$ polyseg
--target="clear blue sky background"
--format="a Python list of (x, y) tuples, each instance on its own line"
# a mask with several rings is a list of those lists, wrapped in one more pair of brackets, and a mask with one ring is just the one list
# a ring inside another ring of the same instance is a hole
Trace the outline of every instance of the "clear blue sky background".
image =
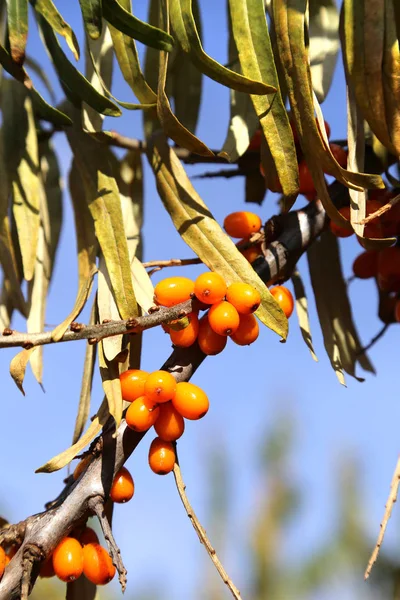
[[(263, 327), (257, 344), (242, 349), (230, 343), (222, 355), (207, 359), (192, 380), (206, 390), (212, 403), (208, 416), (199, 422), (189, 423), (180, 445), (181, 463), (190, 499), (207, 528), (208, 518), (207, 458), (217, 448), (227, 451), (232, 469), (229, 480), (230, 507), (228, 541), (222, 557), (245, 599), (248, 576), (245, 554), (260, 488), (257, 458), (263, 437), (282, 412), (292, 412), (297, 422), (295, 450), (290, 463), (290, 475), (306, 494), (300, 518), (285, 534), (282, 558), (293, 562), (308, 554), (337, 526), (335, 514), (335, 477), (340, 460), (354, 454), (359, 460), (362, 483), (360, 500), (371, 545), (377, 533), (399, 447), (398, 432), (397, 329), (394, 325), (370, 354), (379, 375), (368, 375), (364, 384), (347, 378), (348, 388), (340, 387), (325, 355), (305, 260), (298, 264), (308, 292), (315, 349), (320, 360), (315, 364), (301, 338), (295, 315), (291, 319), (288, 343), (280, 345), (278, 337)], [(81, 342), (44, 348), (44, 395), (28, 371), (25, 384), (26, 398), (22, 397), (7, 372), (15, 350), (2, 350), (0, 366), (2, 377), (2, 431), (0, 442), (1, 513), (14, 522), (42, 509), (45, 502), (57, 496), (67, 471), (49, 475), (35, 475), (33, 470), (70, 444), (79, 394), (85, 344)], [(136, 483), (136, 495), (129, 505), (115, 507), (114, 529), (129, 572), (128, 595), (152, 585), (163, 588), (163, 598), (178, 600), (199, 597), (206, 557), (180, 505), (171, 476), (161, 478), (154, 475), (147, 466), (148, 435), (128, 463)], [(145, 197), (144, 260), (193, 256), (189, 248), (180, 240), (157, 195), (151, 170), (145, 165)], [(78, 283), (72, 214), (66, 190), (64, 226), (45, 319), (52, 326), (63, 320), (73, 304)], [(211, 148), (220, 148), (224, 140), (228, 121), (228, 90), (205, 78), (198, 134)], [(226, 214), (244, 207), (244, 181), (240, 179), (197, 180), (194, 185), (221, 224)], [(377, 316), (377, 295), (373, 283), (355, 281), (349, 289), (355, 317), (363, 342), (368, 342), (381, 326)], [(205, 50), (222, 63), (226, 62), (227, 49), (225, 3), (202, 0)], [(322, 109), (332, 129), (332, 139), (346, 136), (345, 90), (340, 57), (332, 89)], [(144, 334), (143, 369), (158, 369), (172, 350), (167, 336), (156, 329)], [(107, 120), (105, 125), (132, 137), (141, 137), (141, 114), (124, 111), (122, 119)], [(354, 238), (341, 242), (345, 275), (350, 275), (352, 262), (361, 250)], [(58, 6), (77, 33), (81, 32), (78, 3), (58, 2)], [(59, 133), (55, 141), (65, 179), (69, 170), (70, 152), (65, 138)], [(113, 90), (118, 98), (134, 101), (116, 66)], [(30, 35), (30, 53), (40, 61), (46, 56), (33, 24)], [(276, 197), (269, 195), (262, 207), (253, 207), (264, 221), (277, 210)], [(193, 267), (156, 274), (154, 281), (174, 273), (194, 277), (204, 269)], [(93, 413), (103, 395), (98, 375), (93, 388)], [(368, 597), (360, 571), (355, 595), (341, 595), (351, 598)], [(387, 535), (387, 547), (396, 546), (396, 516)], [(147, 3), (137, 2), (136, 15), (145, 19)], [(188, 168), (190, 176), (205, 170), (202, 166)], [(13, 326), (22, 330), (26, 327), (18, 317)], [(297, 208), (305, 202), (299, 197)], [(89, 318), (86, 310), (81, 320)]]

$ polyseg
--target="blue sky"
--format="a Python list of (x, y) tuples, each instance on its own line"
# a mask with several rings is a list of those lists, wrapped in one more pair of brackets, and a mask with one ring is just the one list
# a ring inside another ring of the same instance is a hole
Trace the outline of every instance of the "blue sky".
[[(282, 412), (291, 412), (296, 420), (295, 452), (289, 465), (292, 478), (303, 488), (305, 497), (300, 520), (288, 531), (284, 544), (285, 559), (294, 561), (311, 552), (335, 526), (335, 473), (342, 458), (354, 454), (360, 463), (365, 528), (374, 543), (399, 450), (398, 425), (399, 416), (396, 345), (399, 331), (394, 325), (370, 353), (378, 376), (368, 375), (364, 384), (347, 377), (347, 389), (339, 385), (325, 353), (308, 276), (307, 264), (304, 258), (298, 264), (308, 292), (313, 338), (319, 362), (315, 364), (301, 338), (295, 315), (291, 318), (288, 342), (280, 345), (278, 337), (264, 327), (256, 344), (242, 349), (231, 342), (220, 356), (208, 358), (192, 379), (208, 393), (212, 408), (202, 421), (189, 423), (179, 445), (181, 465), (191, 501), (207, 529), (208, 518), (207, 459), (216, 447), (227, 451), (232, 470), (229, 481), (232, 503), (228, 518), (227, 546), (223, 554), (228, 571), (246, 598), (248, 579), (244, 558), (248, 530), (257, 501), (259, 474), (256, 460), (263, 437)], [(22, 397), (7, 372), (15, 350), (3, 350), (0, 365), (2, 376), (2, 433), (0, 440), (1, 513), (14, 522), (42, 509), (44, 503), (57, 495), (67, 472), (36, 476), (33, 470), (70, 444), (79, 394), (84, 342), (44, 348), (44, 394), (28, 371), (25, 384), (26, 398)], [(174, 487), (172, 476), (156, 477), (147, 466), (148, 435), (127, 464), (136, 482), (136, 495), (129, 505), (115, 507), (114, 530), (129, 572), (128, 594), (147, 587), (149, 581), (163, 589), (163, 598), (178, 600), (197, 597), (206, 557), (184, 513)], [(144, 260), (192, 257), (192, 252), (179, 237), (156, 192), (152, 173), (145, 163), (145, 195)], [(75, 241), (67, 189), (64, 197), (65, 219), (54, 277), (49, 297), (46, 320), (51, 326), (60, 322), (73, 306), (77, 284)], [(224, 140), (228, 121), (228, 90), (204, 77), (202, 106), (197, 134), (212, 148), (220, 148)], [(236, 179), (196, 180), (194, 185), (221, 224), (226, 214), (244, 207), (244, 180)], [(355, 320), (365, 344), (382, 326), (377, 317), (377, 295), (373, 282), (352, 282), (350, 292)], [(204, 47), (213, 57), (225, 63), (227, 42), (225, 3), (203, 1)], [(332, 139), (346, 136), (346, 104), (342, 65), (339, 59), (332, 89), (322, 108), (332, 130)], [(144, 335), (143, 369), (157, 370), (171, 352), (169, 338), (160, 330), (151, 330)], [(107, 119), (105, 125), (132, 137), (142, 137), (140, 114), (125, 111), (121, 119)], [(344, 273), (350, 276), (352, 261), (362, 250), (353, 238), (341, 241)], [(58, 2), (59, 9), (81, 37), (77, 3)], [(69, 146), (62, 134), (56, 135), (56, 146), (65, 180), (70, 162)], [(119, 99), (134, 101), (116, 66), (113, 91)], [(264, 221), (277, 211), (276, 198), (270, 193), (262, 207), (253, 207)], [(196, 277), (204, 268), (170, 269), (154, 276), (154, 281), (175, 274)], [(41, 61), (45, 54), (33, 25), (30, 43), (31, 54)], [(397, 510), (387, 536), (387, 547), (396, 547)], [(93, 388), (93, 413), (103, 395), (98, 375)], [(146, 18), (145, 3), (137, 3), (137, 16)], [(187, 167), (190, 176), (204, 171), (203, 166)], [(354, 598), (365, 590), (361, 572), (357, 574), (360, 587)], [(24, 331), (25, 324), (18, 317), (13, 326)], [(299, 198), (296, 209), (306, 202)], [(87, 309), (80, 320), (88, 320)]]

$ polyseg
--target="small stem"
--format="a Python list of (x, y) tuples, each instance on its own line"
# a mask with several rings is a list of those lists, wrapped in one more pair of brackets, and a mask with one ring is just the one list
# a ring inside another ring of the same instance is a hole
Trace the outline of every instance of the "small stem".
[(183, 505), (190, 520), (198, 536), (201, 543), (205, 546), (206, 550), (224, 583), (225, 583), (236, 600), (241, 600), (240, 592), (229, 577), (217, 555), (216, 552), (207, 536), (206, 532), (200, 523), (190, 503), (186, 494), (186, 487), (183, 481), (177, 454), (176, 455), (176, 460), (173, 471), (178, 492)]
[(372, 347), (373, 347), (378, 340), (385, 334), (390, 325), (390, 323), (386, 323), (379, 331), (371, 340), (367, 345), (359, 350), (358, 355), (361, 355), (368, 351)]

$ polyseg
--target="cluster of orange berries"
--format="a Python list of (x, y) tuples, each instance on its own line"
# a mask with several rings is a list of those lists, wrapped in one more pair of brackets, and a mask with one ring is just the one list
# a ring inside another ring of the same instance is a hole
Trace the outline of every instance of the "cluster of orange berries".
[[(290, 123), (296, 148), (298, 162), (299, 178), (299, 188), (300, 194), (304, 195), (310, 201), (315, 199), (316, 195), (316, 191), (310, 171), (306, 162), (303, 157), (299, 142), (299, 138), (297, 132), (293, 119), (291, 117)], [(330, 143), (329, 147), (334, 157), (341, 167), (346, 168), (347, 164), (347, 151), (342, 147), (337, 144)], [(253, 151), (260, 151), (262, 134), (261, 130), (257, 130), (250, 142), (248, 150)], [(325, 120), (324, 122), (328, 140), (331, 132), (329, 124)], [(283, 192), (279, 181), (275, 182), (274, 191)], [(260, 163), (260, 171), (264, 178), (265, 176), (263, 167)], [(327, 176), (332, 174), (326, 171)], [(318, 121), (316, 120), (317, 125), (319, 129)]]
[[(116, 570), (111, 558), (106, 549), (100, 545), (98, 537), (94, 530), (88, 526), (79, 532), (72, 532), (69, 536), (62, 539), (52, 553), (42, 565), (39, 573), (42, 578), (57, 577), (64, 582), (72, 582), (79, 578), (82, 574), (91, 582), (96, 585), (104, 585), (110, 582), (114, 577)], [(0, 546), (0, 579), (9, 562), (17, 551), (18, 547), (12, 546), (7, 552)]]
[(145, 432), (153, 426), (158, 436), (151, 443), (148, 457), (150, 468), (157, 474), (164, 475), (172, 471), (175, 463), (175, 450), (173, 442), (180, 438), (184, 432), (185, 426), (184, 419), (197, 420), (203, 417), (207, 413), (209, 406), (209, 401), (207, 396), (201, 388), (189, 382), (177, 382), (171, 373), (161, 370), (151, 373), (141, 370), (128, 370), (120, 375), (122, 398), (131, 403), (125, 415), (127, 425), (131, 429), (138, 432)]

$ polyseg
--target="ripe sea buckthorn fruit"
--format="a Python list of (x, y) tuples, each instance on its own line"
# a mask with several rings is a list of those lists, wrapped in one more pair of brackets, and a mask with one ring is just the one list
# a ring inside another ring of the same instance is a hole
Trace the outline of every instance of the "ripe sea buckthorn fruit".
[(0, 578), (1, 578), (4, 572), (6, 565), (6, 554), (3, 548), (0, 545)]
[(256, 318), (252, 313), (247, 315), (240, 315), (240, 323), (238, 328), (235, 334), (231, 335), (231, 339), (237, 344), (241, 346), (248, 345), (254, 342), (258, 338), (259, 332), (259, 326)]
[(250, 140), (250, 142), (248, 147), (248, 151), (253, 151), (253, 152), (261, 150), (260, 149), (262, 136), (262, 132), (261, 129), (257, 129)]
[(75, 468), (74, 472), (73, 473), (73, 479), (76, 480), (79, 478), (82, 473), (86, 470), (93, 458), (93, 456), (89, 455), (87, 456), (86, 456), (82, 459), (80, 461)]
[(227, 286), (225, 280), (220, 274), (213, 272), (209, 272), (199, 275), (195, 282), (194, 288), (194, 292), (197, 298), (202, 302), (206, 304), (213, 304), (221, 301), (225, 296), (227, 290)]
[(170, 307), (190, 299), (190, 298), (194, 291), (194, 282), (188, 278), (182, 277), (171, 277), (161, 281), (155, 286), (154, 293), (155, 301), (158, 305)]
[(226, 296), (227, 301), (235, 307), (239, 314), (251, 314), (257, 310), (261, 303), (261, 297), (258, 291), (250, 285), (242, 282), (233, 282), (228, 288)]
[(276, 286), (272, 288), (271, 287), (270, 291), (273, 296), (288, 319), (292, 315), (294, 307), (294, 300), (292, 295), (290, 291), (284, 286)]
[(123, 399), (129, 402), (132, 402), (144, 394), (144, 385), (149, 373), (145, 371), (135, 369), (131, 369), (126, 371), (120, 375), (121, 391)]
[(145, 394), (149, 400), (155, 403), (161, 403), (166, 402), (172, 399), (175, 393), (176, 387), (176, 382), (174, 377), (168, 372), (161, 369), (150, 374), (145, 383)]
[(181, 437), (185, 428), (184, 420), (182, 416), (175, 408), (171, 401), (160, 406), (160, 414), (154, 426), (154, 428), (158, 436), (165, 441), (175, 441)]
[(99, 540), (97, 535), (95, 531), (90, 527), (85, 527), (79, 537), (79, 540), (82, 546), (84, 546), (89, 543), (99, 543)]
[(227, 215), (224, 221), (224, 228), (228, 235), (234, 238), (247, 238), (253, 234), (260, 231), (262, 224), (260, 217), (254, 213), (247, 211), (239, 211)]
[(198, 342), (200, 348), (204, 354), (209, 355), (215, 355), (220, 353), (225, 347), (227, 343), (227, 336), (216, 333), (211, 327), (208, 320), (208, 313), (200, 319), (199, 325)]
[[(346, 229), (346, 228), (336, 224), (335, 222), (331, 221), (330, 224), (330, 229), (333, 234), (337, 237), (345, 238), (350, 236), (354, 234), (354, 229)], [(346, 206), (339, 210), (340, 214), (348, 220), (350, 220), (350, 207)]]
[(173, 405), (178, 412), (184, 417), (190, 420), (196, 420), (202, 418), (207, 412), (209, 408), (209, 401), (207, 396), (201, 388), (189, 382), (181, 382), (177, 384), (177, 388), (175, 396), (173, 400)]
[(305, 160), (301, 160), (298, 166), (299, 174), (299, 192), (302, 194), (314, 194), (316, 190), (315, 191), (315, 186), (308, 166)]
[(132, 477), (129, 471), (123, 466), (116, 474), (113, 481), (110, 492), (110, 497), (113, 502), (118, 503), (124, 503), (128, 501), (133, 497), (134, 493), (134, 482)]
[(366, 279), (374, 277), (377, 275), (378, 265), (378, 261), (379, 251), (366, 251), (361, 254), (354, 260), (353, 267), (353, 272), (356, 277), (362, 279)]
[(183, 329), (177, 330), (169, 329), (170, 337), (173, 344), (179, 347), (190, 347), (196, 340), (198, 335), (199, 325), (199, 321), (197, 313), (191, 313), (188, 315), (189, 325)]
[(115, 575), (116, 569), (112, 562), (112, 560), (105, 548), (103, 548), (99, 543), (88, 543), (83, 550), (83, 572), (86, 578), (94, 584), (97, 585), (104, 585), (110, 582)]
[(379, 253), (378, 262), (378, 273), (377, 277), (379, 286), (381, 290), (389, 292), (396, 292), (400, 291), (400, 247), (396, 246), (382, 249)]
[[(261, 244), (256, 244), (244, 249), (240, 249), (241, 254), (247, 259), (249, 263), (253, 263), (255, 259), (262, 254)], [(246, 240), (241, 240), (237, 245), (244, 242)]]
[(159, 407), (154, 405), (156, 404), (146, 396), (139, 397), (129, 406), (125, 416), (127, 424), (129, 428), (139, 432), (147, 431), (152, 426), (153, 426), (159, 414)]
[(347, 167), (347, 161), (348, 153), (344, 148), (337, 144), (331, 144), (333, 143), (329, 144), (330, 149), (335, 159), (342, 168), (346, 169)]
[(217, 334), (226, 336), (235, 333), (239, 325), (239, 314), (236, 308), (231, 303), (224, 301), (211, 306), (208, 313), (208, 320), (211, 327)]
[(45, 560), (42, 564), (40, 568), (39, 575), (42, 578), (50, 578), (56, 575), (55, 574), (53, 563), (53, 559), (52, 554), (50, 557)]
[(70, 537), (66, 537), (60, 541), (60, 542), (53, 552), (53, 565), (56, 576), (64, 582), (70, 582), (79, 578), (83, 571), (83, 550), (81, 544), (74, 538)]
[(165, 441), (157, 437), (151, 443), (149, 451), (149, 465), (153, 472), (160, 475), (165, 475), (173, 470), (175, 462), (175, 454), (174, 447), (171, 442)]
[[(364, 232), (364, 237), (373, 238), (380, 238), (384, 237), (384, 233), (382, 223), (380, 217), (377, 217), (365, 225)], [(366, 205), (366, 217), (372, 214), (381, 208), (381, 203), (377, 200), (367, 200)]]

